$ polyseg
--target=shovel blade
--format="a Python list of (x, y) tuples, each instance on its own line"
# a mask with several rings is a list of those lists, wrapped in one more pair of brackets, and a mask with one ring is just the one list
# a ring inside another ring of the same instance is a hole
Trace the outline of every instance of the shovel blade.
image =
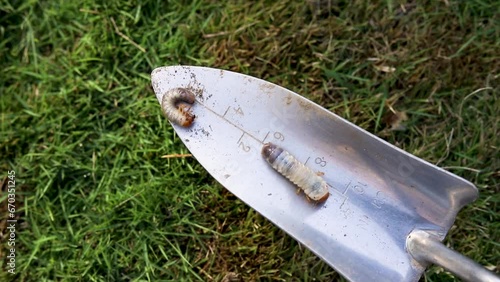
[[(477, 197), (477, 188), (469, 182), (418, 158), (390, 144), (289, 90), (265, 81), (237, 73), (210, 68), (177, 66), (154, 69), (152, 75), (153, 88), (160, 103), (165, 92), (173, 88), (180, 87), (189, 89), (198, 96), (192, 110), (196, 117), (192, 126), (187, 128), (173, 124), (174, 129), (197, 160), (220, 183), (239, 198), (311, 250), (349, 280), (354, 281), (418, 281), (425, 268), (413, 259), (405, 248), (407, 236), (414, 230), (425, 230), (443, 239), (453, 223), (458, 211)], [(296, 194), (294, 185), (271, 168), (261, 156), (261, 148), (267, 141), (277, 144), (311, 169), (320, 173), (329, 186), (330, 197), (325, 203), (316, 205), (309, 202), (302, 196)]]

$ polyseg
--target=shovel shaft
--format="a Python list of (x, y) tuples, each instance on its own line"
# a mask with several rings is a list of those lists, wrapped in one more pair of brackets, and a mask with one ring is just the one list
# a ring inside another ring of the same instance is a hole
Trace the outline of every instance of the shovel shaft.
[(419, 231), (413, 231), (408, 238), (407, 247), (412, 256), (420, 263), (431, 263), (439, 265), (463, 279), (467, 281), (490, 282), (500, 282), (500, 278), (490, 271), (468, 258), (459, 253), (444, 246), (438, 238), (425, 231), (417, 230)]

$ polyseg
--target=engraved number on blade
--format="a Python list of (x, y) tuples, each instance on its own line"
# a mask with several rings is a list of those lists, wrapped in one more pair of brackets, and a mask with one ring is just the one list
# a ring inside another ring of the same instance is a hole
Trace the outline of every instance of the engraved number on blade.
[(244, 114), (242, 110), (241, 107), (235, 108), (234, 106), (233, 109), (235, 112), (236, 113), (241, 115), (245, 115)]
[(358, 194), (361, 195), (365, 193), (365, 191), (364, 187), (366, 187), (366, 184), (359, 182), (357, 183), (359, 184), (354, 185), (352, 188), (353, 191)]
[(384, 195), (382, 191), (378, 191), (376, 194), (376, 196), (374, 200), (373, 198), (372, 204), (376, 207), (380, 209), (385, 203), (385, 199)]
[(248, 152), (251, 150), (251, 147), (246, 145), (241, 141), (239, 142), (239, 146), (243, 151)]
[(325, 157), (318, 157), (315, 159), (315, 163), (321, 166), (321, 167), (325, 167), (327, 164), (327, 163), (324, 158)]
[(284, 135), (280, 132), (276, 131), (273, 135), (275, 139), (282, 141), (286, 140), (285, 139)]

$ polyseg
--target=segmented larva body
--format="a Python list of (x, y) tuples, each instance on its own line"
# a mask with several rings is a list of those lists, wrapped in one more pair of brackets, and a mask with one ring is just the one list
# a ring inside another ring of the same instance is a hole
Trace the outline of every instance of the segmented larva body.
[(195, 118), (195, 116), (190, 111), (191, 106), (195, 101), (195, 96), (192, 92), (187, 89), (183, 88), (175, 88), (168, 91), (163, 95), (161, 104), (163, 112), (168, 119), (173, 122), (184, 127), (187, 127), (191, 125)]
[(266, 143), (262, 149), (262, 155), (271, 166), (278, 172), (284, 176), (301, 189), (302, 189), (305, 195), (311, 200), (317, 202), (324, 202), (329, 196), (328, 187), (326, 182), (319, 176), (310, 169), (300, 162), (293, 156), (289, 153), (276, 145), (271, 143)]

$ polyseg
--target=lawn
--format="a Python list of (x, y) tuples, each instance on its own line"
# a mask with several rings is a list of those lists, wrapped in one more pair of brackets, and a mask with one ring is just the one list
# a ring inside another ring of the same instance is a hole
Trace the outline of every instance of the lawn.
[[(7, 204), (8, 172), (15, 171), (15, 250), (15, 275), (8, 273), (7, 259), (0, 261), (1, 281), (268, 281), (345, 281), (333, 269), (222, 187), (191, 157), (163, 159), (163, 155), (189, 153), (162, 114), (151, 87), (150, 74), (155, 67), (178, 64), (206, 66), (235, 71), (265, 79), (295, 91), (391, 143), (474, 183), (480, 191), (479, 199), (461, 211), (447, 237), (446, 244), (498, 273), (500, 269), (500, 131), (500, 3), (493, 0), (443, 1), (255, 1), (99, 1), (91, 0), (73, 1), (1, 0), (0, 5), (0, 165), (2, 188), (0, 214), (0, 258), (10, 254)], [(430, 267), (421, 281), (459, 281), (440, 267)], [(394, 111), (408, 116), (399, 127), (394, 121)]]

